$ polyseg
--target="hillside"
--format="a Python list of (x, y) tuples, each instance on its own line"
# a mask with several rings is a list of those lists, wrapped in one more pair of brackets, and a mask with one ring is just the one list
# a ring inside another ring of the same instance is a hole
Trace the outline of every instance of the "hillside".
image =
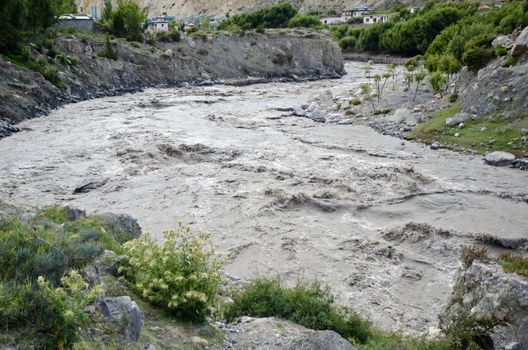
[[(222, 17), (230, 11), (235, 13), (253, 10), (262, 8), (281, 1), (277, 0), (255, 0), (251, 1), (243, 0), (213, 1), (199, 0), (139, 0), (140, 5), (147, 9), (150, 15), (156, 15), (165, 12), (178, 18), (184, 18), (194, 16), (207, 16)], [(388, 6), (395, 1), (389, 0), (370, 0), (366, 1), (354, 0), (292, 0), (291, 2), (302, 11), (308, 11), (313, 9), (330, 8), (334, 8), (338, 11), (355, 6), (367, 4), (377, 6)], [(100, 15), (103, 7), (103, 0), (75, 0), (80, 10), (84, 12), (90, 12), (90, 5), (96, 4)], [(403, 3), (415, 3), (416, 1), (410, 1), (404, 0)]]

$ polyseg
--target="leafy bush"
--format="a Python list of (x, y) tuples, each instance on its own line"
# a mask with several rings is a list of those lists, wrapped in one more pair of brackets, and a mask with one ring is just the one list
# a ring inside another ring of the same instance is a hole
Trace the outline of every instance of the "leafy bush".
[(339, 40), (339, 46), (344, 50), (350, 49), (354, 49), (356, 46), (357, 39), (353, 36), (347, 36)]
[[(161, 42), (179, 42), (181, 39), (181, 35), (179, 31), (175, 30), (174, 31), (168, 32), (164, 32), (164, 31), (155, 33), (155, 37), (156, 39)], [(149, 40), (148, 37), (147, 40)]]
[(475, 350), (493, 348), (493, 342), (489, 335), (496, 326), (505, 324), (504, 320), (493, 317), (478, 320), (469, 316), (460, 310), (455, 316), (450, 318), (444, 317), (440, 317), (440, 328), (445, 335), (450, 346), (449, 349), (460, 350)]
[(242, 292), (233, 297), (234, 303), (228, 306), (224, 316), (231, 321), (240, 316), (268, 317), (273, 316), (287, 319), (309, 328), (319, 330), (333, 330), (345, 337), (362, 343), (366, 342), (372, 332), (370, 323), (362, 319), (355, 313), (345, 310), (338, 309), (334, 304), (334, 299), (328, 288), (323, 288), (318, 282), (311, 285), (299, 285), (293, 288), (283, 288), (278, 280), (270, 280), (260, 279), (245, 287)]
[(486, 65), (489, 60), (493, 57), (493, 51), (489, 48), (478, 46), (471, 46), (465, 49), (462, 58), (462, 63), (468, 66), (469, 69), (473, 71), (477, 71)]
[(52, 283), (40, 276), (37, 281), (18, 283), (12, 281), (6, 282), (0, 282), (0, 315), (3, 321), (3, 326), (14, 328), (23, 328), (25, 339), (20, 339), (21, 344), (29, 338), (37, 343), (31, 343), (32, 347), (50, 349), (55, 348), (59, 349), (72, 348), (78, 337), (78, 329), (87, 320), (83, 308), (94, 301), (101, 291), (99, 287), (90, 289), (79, 273), (73, 270), (66, 276), (61, 279), (59, 288), (54, 288)]
[(154, 305), (162, 308), (181, 319), (202, 320), (208, 314), (215, 301), (217, 292), (222, 280), (219, 270), (223, 261), (215, 256), (215, 251), (208, 234), (204, 233), (195, 234), (188, 228), (182, 226), (176, 231), (164, 232), (164, 245), (159, 245), (147, 234), (143, 234), (139, 239), (125, 243), (125, 253), (128, 259), (119, 269), (132, 288)]
[(100, 57), (104, 57), (109, 59), (116, 60), (118, 59), (118, 55), (117, 51), (113, 46), (108, 35), (106, 35), (105, 41), (105, 45), (103, 50), (99, 51), (97, 55)]
[(498, 57), (502, 57), (507, 55), (509, 50), (503, 47), (497, 47), (495, 50), (495, 55)]
[(522, 256), (522, 255), (507, 251), (503, 251), (499, 256), (499, 262), (507, 273), (516, 273), (522, 276), (528, 276), (528, 257)]
[(289, 21), (297, 15), (297, 9), (290, 4), (285, 2), (273, 5), (254, 12), (250, 12), (233, 16), (221, 22), (217, 29), (222, 30), (227, 30), (242, 29), (247, 30), (259, 28), (287, 28)]
[(147, 16), (145, 12), (138, 4), (135, 0), (118, 0), (116, 8), (112, 10), (110, 20), (110, 26), (112, 33), (116, 36), (125, 38), (129, 41), (134, 41), (143, 42), (143, 34), (142, 26)]
[(297, 27), (312, 28), (318, 28), (322, 27), (321, 21), (320, 21), (319, 17), (311, 15), (304, 15), (298, 14), (291, 18), (288, 22), (288, 27), (293, 28)]
[(272, 59), (272, 61), (274, 64), (283, 65), (287, 63), (291, 63), (293, 60), (293, 56), (291, 53), (287, 52), (288, 53), (276, 53)]
[(443, 73), (438, 72), (434, 72), (429, 75), (429, 80), (431, 85), (433, 89), (436, 93), (441, 93), (447, 83), (447, 79)]

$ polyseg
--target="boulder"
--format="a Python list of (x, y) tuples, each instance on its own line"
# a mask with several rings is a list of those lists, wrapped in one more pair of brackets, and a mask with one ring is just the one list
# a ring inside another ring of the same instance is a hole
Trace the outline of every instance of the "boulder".
[(483, 263), (476, 260), (468, 267), (461, 267), (455, 275), (455, 282), (452, 294), (445, 309), (440, 318), (449, 321), (461, 315), (469, 316), (477, 321), (496, 320), (502, 320), (501, 325), (493, 329), (489, 336), (493, 341), (494, 349), (505, 349), (509, 348), (528, 349), (528, 281), (522, 276), (505, 272), (501, 266), (495, 263)]
[(493, 48), (503, 48), (510, 49), (514, 44), (514, 42), (510, 36), (506, 35), (500, 35), (492, 41), (492, 44)]
[(515, 156), (512, 154), (507, 152), (499, 151), (494, 151), (496, 152), (492, 152), (485, 155), (485, 162), (490, 165), (497, 166), (504, 166), (509, 165), (515, 160)]
[(104, 213), (101, 216), (102, 221), (105, 228), (113, 237), (117, 242), (122, 243), (138, 238), (139, 238), (142, 233), (141, 227), (139, 225), (136, 219), (129, 215), (125, 214)]
[(409, 109), (403, 108), (399, 108), (391, 115), (386, 117), (385, 119), (391, 121), (398, 123), (400, 123), (407, 119), (411, 115), (411, 111)]
[(100, 304), (102, 311), (106, 321), (116, 324), (119, 328), (119, 334), (129, 340), (136, 341), (139, 339), (144, 319), (144, 315), (135, 302), (128, 296), (119, 296), (121, 297), (104, 298)]
[(520, 159), (517, 159), (512, 162), (512, 167), (515, 168), (526, 171), (528, 170), (528, 158), (524, 158)]
[(108, 179), (84, 179), (80, 184), (76, 186), (72, 194), (76, 194), (87, 193), (102, 186), (106, 184), (107, 180)]
[(123, 258), (122, 256), (118, 256), (115, 252), (106, 250), (91, 263), (85, 266), (81, 271), (84, 279), (91, 285), (105, 284), (104, 275), (116, 276), (119, 265)]
[(454, 126), (459, 125), (464, 122), (470, 119), (471, 117), (471, 115), (467, 113), (463, 112), (459, 112), (461, 113), (458, 113), (452, 117), (451, 118), (447, 118), (445, 122), (446, 124), (447, 125), (451, 127)]
[(510, 53), (512, 57), (518, 57), (522, 55), (526, 52), (528, 51), (528, 27), (526, 27), (516, 39), (514, 44)]
[(430, 146), (431, 149), (433, 150), (437, 150), (441, 147), (440, 146), (437, 142), (433, 142)]
[(414, 113), (409, 116), (409, 117), (405, 119), (405, 124), (411, 127), (413, 127), (422, 122), (425, 118), (426, 117), (422, 114), (418, 113)]
[(277, 349), (300, 350), (333, 349), (331, 350), (355, 350), (354, 346), (335, 332), (331, 331), (314, 331), (288, 321), (275, 318), (256, 318), (244, 317), (237, 323), (227, 324), (223, 329), (225, 336), (224, 348), (235, 349), (249, 349), (260, 350)]

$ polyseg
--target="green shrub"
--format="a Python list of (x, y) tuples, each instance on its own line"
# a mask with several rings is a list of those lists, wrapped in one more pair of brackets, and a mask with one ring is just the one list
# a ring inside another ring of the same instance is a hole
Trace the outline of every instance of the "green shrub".
[(118, 55), (117, 51), (113, 46), (110, 40), (110, 39), (109, 35), (106, 35), (104, 49), (98, 52), (98, 56), (114, 60), (118, 60)]
[(511, 56), (510, 56), (502, 63), (502, 67), (511, 67), (517, 64), (517, 59), (515, 57)]
[(503, 251), (499, 256), (499, 262), (507, 273), (516, 273), (522, 276), (528, 276), (528, 257), (522, 256), (522, 255), (507, 251)]
[(201, 48), (196, 52), (199, 54), (205, 56), (209, 54), (209, 50), (205, 48)]
[(350, 49), (354, 49), (356, 46), (356, 38), (353, 36), (348, 36), (344, 37), (338, 41), (340, 47), (344, 50)]
[(208, 234), (204, 233), (195, 234), (188, 228), (182, 226), (176, 231), (164, 232), (164, 245), (158, 245), (148, 234), (144, 234), (138, 239), (124, 244), (127, 260), (119, 269), (131, 287), (153, 305), (160, 307), (180, 318), (194, 320), (203, 320), (215, 302), (217, 292), (222, 280), (219, 270), (223, 261), (215, 256), (215, 251)]
[(486, 48), (481, 46), (474, 46), (466, 49), (465, 50), (462, 57), (462, 62), (467, 65), (469, 69), (473, 71), (477, 71), (485, 66), (489, 60), (493, 57), (493, 52), (490, 48)]
[(498, 57), (502, 57), (507, 55), (509, 50), (503, 47), (499, 47), (495, 49), (495, 55)]
[(460, 310), (454, 317), (448, 318), (444, 317), (440, 317), (440, 328), (444, 334), (450, 346), (449, 349), (458, 350), (476, 350), (489, 348), (489, 343), (494, 344), (489, 335), (493, 330), (497, 326), (505, 324), (504, 320), (493, 317), (478, 320), (469, 316)]
[(351, 105), (355, 105), (354, 106), (362, 104), (361, 103), (361, 101), (359, 99), (355, 98), (349, 101), (350, 106)]
[(272, 61), (274, 64), (283, 65), (287, 63), (291, 63), (293, 60), (293, 54), (289, 52), (285, 53), (277, 53), (273, 56)]
[(288, 27), (293, 28), (297, 27), (312, 28), (318, 28), (322, 26), (320, 19), (316, 16), (303, 14), (297, 14), (288, 21)]
[(31, 348), (62, 349), (71, 349), (78, 338), (78, 328), (86, 322), (86, 316), (83, 308), (94, 301), (101, 291), (99, 287), (89, 289), (79, 273), (71, 271), (68, 276), (63, 277), (60, 282), (60, 288), (54, 288), (53, 284), (40, 275), (37, 281), (29, 282), (0, 281), (0, 315), (3, 327), (8, 327), (12, 330), (19, 329), (23, 330), (24, 337), (18, 340), (20, 346), (27, 341), (31, 341)]
[(441, 93), (447, 83), (447, 79), (443, 73), (438, 72), (434, 72), (429, 75), (429, 80), (434, 92), (439, 93)]
[(365, 343), (368, 339), (372, 331), (370, 323), (362, 319), (356, 314), (347, 310), (337, 308), (334, 304), (334, 299), (328, 288), (323, 288), (318, 282), (311, 285), (299, 285), (293, 288), (283, 288), (278, 280), (270, 280), (260, 279), (245, 287), (240, 293), (233, 296), (234, 303), (228, 306), (224, 316), (231, 321), (240, 316), (269, 317), (274, 316), (287, 319), (309, 328), (319, 330), (333, 330), (348, 339), (353, 339), (358, 342)]
[(255, 29), (259, 27), (266, 28), (287, 28), (289, 22), (297, 13), (297, 9), (289, 3), (283, 2), (281, 3), (275, 4), (257, 11), (235, 15), (221, 22), (217, 29), (222, 30), (233, 30), (238, 28), (245, 30)]

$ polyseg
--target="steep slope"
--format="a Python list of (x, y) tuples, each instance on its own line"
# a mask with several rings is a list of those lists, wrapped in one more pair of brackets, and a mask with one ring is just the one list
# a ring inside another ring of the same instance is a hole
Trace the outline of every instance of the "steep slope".
[[(258, 9), (282, 1), (280, 0), (229, 0), (225, 1), (215, 0), (138, 0), (141, 6), (147, 9), (150, 15), (156, 15), (165, 12), (178, 18), (185, 18), (195, 16), (203, 16), (224, 17), (226, 13), (230, 12), (235, 13)], [(291, 0), (291, 3), (303, 11), (308, 11), (312, 9), (330, 8), (334, 8), (338, 11), (355, 6), (367, 4), (379, 7), (386, 7), (396, 2), (392, 0), (368, 0), (364, 1), (358, 0)], [(103, 0), (75, 0), (81, 11), (90, 13), (90, 5), (96, 4), (100, 15), (103, 8)], [(403, 3), (410, 3), (417, 2), (414, 0), (408, 1), (404, 0)]]

